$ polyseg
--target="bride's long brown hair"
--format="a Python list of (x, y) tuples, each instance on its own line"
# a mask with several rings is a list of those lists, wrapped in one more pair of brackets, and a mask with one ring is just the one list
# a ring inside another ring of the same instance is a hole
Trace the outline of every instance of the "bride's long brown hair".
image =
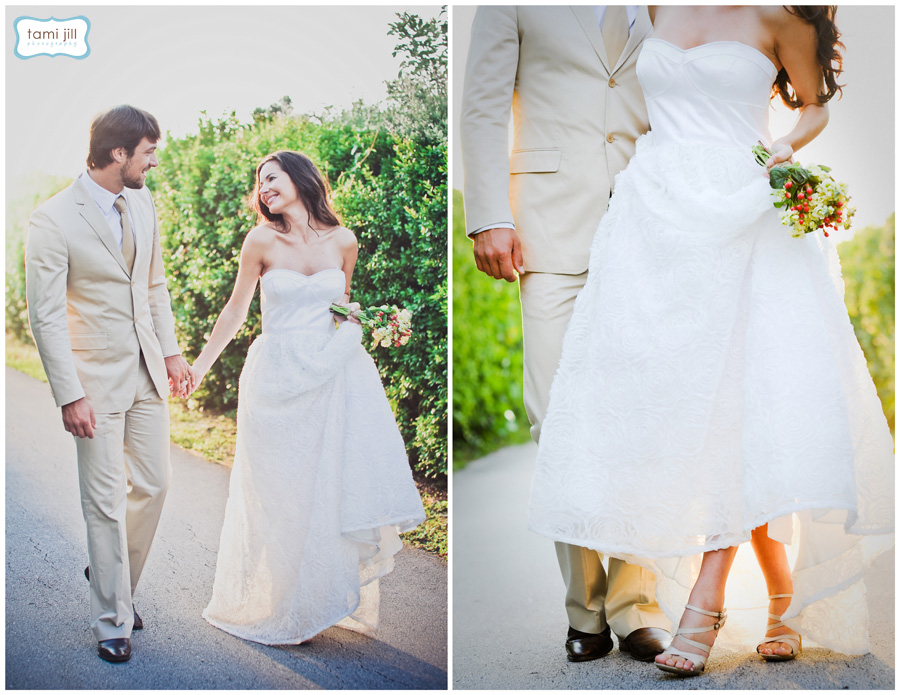
[(313, 222), (330, 226), (339, 226), (341, 222), (331, 203), (331, 191), (326, 179), (308, 156), (298, 152), (288, 151), (277, 151), (265, 157), (258, 166), (256, 172), (256, 184), (251, 197), (252, 205), (258, 216), (258, 222), (268, 221), (275, 223), (276, 230), (286, 233), (291, 227), (281, 214), (273, 214), (262, 200), (260, 192), (262, 185), (260, 178), (260, 171), (267, 162), (275, 161), (290, 178), (308, 213), (308, 223), (316, 231)]
[[(817, 59), (822, 68), (826, 91), (818, 96), (819, 103), (826, 103), (837, 93), (842, 91), (842, 85), (837, 84), (837, 77), (842, 71), (842, 53), (838, 49), (844, 49), (844, 44), (839, 40), (841, 35), (834, 21), (837, 6), (785, 6), (786, 11), (814, 26), (817, 36)], [(795, 109), (803, 105), (795, 93), (786, 70), (782, 67), (777, 76), (772, 88), (772, 97), (779, 96), (788, 107)]]

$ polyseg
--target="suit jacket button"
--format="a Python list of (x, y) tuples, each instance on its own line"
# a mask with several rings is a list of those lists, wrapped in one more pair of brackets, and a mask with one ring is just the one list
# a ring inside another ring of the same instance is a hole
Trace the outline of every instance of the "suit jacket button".
[(614, 140), (614, 135), (610, 133), (611, 134), (608, 134), (606, 139), (608, 143), (612, 143)]
[(611, 88), (616, 86), (616, 82), (614, 78), (610, 78), (608, 84)]

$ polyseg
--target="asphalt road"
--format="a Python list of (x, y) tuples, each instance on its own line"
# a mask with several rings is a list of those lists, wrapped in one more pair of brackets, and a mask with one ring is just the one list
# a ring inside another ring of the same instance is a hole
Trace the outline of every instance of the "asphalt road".
[(580, 663), (567, 662), (564, 650), (567, 622), (563, 604), (564, 592), (552, 542), (527, 530), (527, 505), (536, 452), (533, 443), (500, 450), (453, 474), (452, 505), (453, 547), (453, 687), (459, 689), (651, 689), (656, 690), (715, 689), (894, 689), (894, 552), (887, 552), (874, 562), (866, 577), (870, 616), (870, 655), (849, 657), (821, 648), (806, 648), (799, 660), (768, 664), (752, 653), (714, 649), (705, 673), (698, 678), (682, 679), (664, 674), (652, 665), (633, 661), (616, 649), (602, 659)]
[(89, 625), (89, 593), (82, 571), (87, 563), (85, 533), (79, 502), (74, 441), (64, 430), (47, 385), (8, 368), (6, 376), (6, 689), (445, 689), (447, 685), (447, 567), (439, 558), (408, 546), (398, 554), (395, 571), (382, 580), (382, 624), (375, 639), (333, 627), (302, 646), (271, 647), (241, 640), (210, 626), (200, 615), (211, 593), (219, 534), (226, 500), (229, 470), (172, 446), (174, 476), (162, 519), (135, 601), (146, 627), (133, 635), (133, 658), (123, 665), (100, 661)]

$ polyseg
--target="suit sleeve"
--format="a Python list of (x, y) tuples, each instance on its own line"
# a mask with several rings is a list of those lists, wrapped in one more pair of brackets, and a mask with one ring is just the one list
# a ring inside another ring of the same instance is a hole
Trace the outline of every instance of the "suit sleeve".
[(67, 304), (68, 253), (65, 237), (58, 225), (43, 211), (39, 209), (33, 213), (30, 219), (25, 251), (26, 279), (26, 299), (30, 327), (57, 406), (62, 406), (84, 397), (85, 393), (75, 368), (68, 328)]
[(176, 337), (174, 317), (172, 311), (162, 256), (157, 216), (151, 193), (147, 192), (151, 206), (153, 221), (153, 237), (148, 280), (148, 295), (151, 315), (156, 334), (164, 357), (181, 354), (181, 350)]
[(464, 79), (460, 133), (463, 163), (466, 228), (468, 234), (501, 223), (511, 226), (514, 222), (509, 201), (509, 168), (508, 127), (519, 57), (519, 44), (517, 14), (515, 6), (479, 6), (474, 17)]

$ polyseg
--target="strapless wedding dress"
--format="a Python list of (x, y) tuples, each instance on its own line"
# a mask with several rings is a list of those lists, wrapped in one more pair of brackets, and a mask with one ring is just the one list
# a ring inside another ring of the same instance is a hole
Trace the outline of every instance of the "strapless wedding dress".
[[(766, 56), (742, 42), (716, 42), (684, 50), (657, 38), (646, 39), (636, 68), (647, 100), (651, 132), (639, 139), (635, 156), (616, 180), (615, 194), (593, 242), (587, 283), (575, 304), (542, 431), (530, 505), (530, 529), (556, 540), (593, 549), (646, 566), (657, 576), (657, 598), (668, 617), (677, 625), (704, 552), (745, 543), (755, 527), (769, 523), (769, 536), (789, 544), (795, 593), (785, 621), (807, 639), (850, 655), (868, 650), (866, 605), (862, 577), (868, 562), (893, 543), (893, 441), (844, 304), (839, 261), (832, 242), (819, 232), (797, 239), (779, 222), (765, 172), (754, 160), (750, 148), (759, 140), (771, 143), (766, 117), (776, 69)], [(751, 552), (729, 577), (727, 603), (731, 615), (722, 636), (753, 645), (765, 632), (766, 589)], [(740, 636), (739, 608), (760, 608)]]
[(403, 442), (373, 361), (361, 344), (361, 327), (345, 322), (337, 330), (328, 306), (343, 296), (346, 277), (335, 267), (309, 276), (289, 270), (270, 270), (261, 279), (263, 331), (250, 348), (240, 379), (237, 444), (219, 550), (212, 599), (202, 616), (213, 625), (242, 638), (268, 644), (296, 644), (335, 624), (364, 632), (374, 630), (378, 617), (378, 578), (393, 570), (393, 556), (403, 547), (398, 535), (424, 521), (424, 511), (412, 478)]

